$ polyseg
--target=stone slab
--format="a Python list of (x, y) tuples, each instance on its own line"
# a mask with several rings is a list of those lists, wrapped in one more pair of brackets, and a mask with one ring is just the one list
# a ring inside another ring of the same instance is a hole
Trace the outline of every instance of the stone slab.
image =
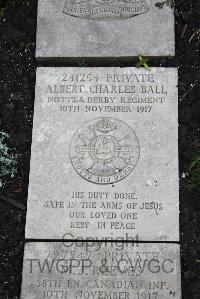
[(97, 242), (87, 243), (50, 243), (30, 243), (26, 244), (24, 259), (23, 276), (21, 299), (55, 299), (59, 298), (68, 299), (170, 299), (181, 299), (180, 255), (179, 245), (175, 244), (152, 244), (114, 243)]
[(38, 9), (37, 44), (36, 53), (36, 57), (41, 60), (47, 58), (72, 58), (83, 57), (87, 58), (116, 57), (132, 57), (140, 55), (149, 56), (174, 56), (175, 50), (174, 11), (170, 6), (164, 5), (162, 9), (156, 7), (157, 0), (134, 0), (130, 1), (120, 0), (110, 0), (106, 1), (102, 0), (94, 0), (90, 1), (86, 0), (75, 1), (71, 0), (39, 0)]
[(35, 239), (53, 239), (92, 238), (98, 240), (110, 240), (119, 238), (149, 241), (179, 241), (178, 145), (178, 106), (177, 83), (177, 68), (153, 68), (149, 71), (142, 68), (38, 68), (37, 73), (36, 91), (32, 145), (26, 230), (26, 238)]

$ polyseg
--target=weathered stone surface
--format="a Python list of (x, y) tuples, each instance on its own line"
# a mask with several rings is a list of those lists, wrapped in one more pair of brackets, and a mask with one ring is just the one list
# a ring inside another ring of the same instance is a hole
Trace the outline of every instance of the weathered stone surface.
[(163, 56), (174, 55), (175, 51), (174, 24), (174, 11), (170, 6), (164, 5), (162, 9), (156, 7), (157, 0), (134, 0), (130, 1), (120, 0), (91, 0), (93, 1), (85, 0), (39, 0), (38, 11), (37, 44), (36, 56), (38, 59), (47, 58), (62, 58), (85, 57), (131, 57), (140, 55), (153, 56)]
[(65, 235), (65, 239), (80, 238), (102, 240), (106, 239), (111, 240), (115, 238), (158, 241), (179, 241), (179, 205), (178, 182), (178, 122), (177, 69), (169, 68), (153, 68), (149, 71), (139, 68), (39, 68), (37, 72), (37, 78), (30, 176), (26, 233), (26, 238), (55, 239), (60, 239)]
[(24, 260), (22, 291), (21, 299), (37, 299), (50, 298), (55, 299), (59, 298), (70, 299), (158, 299), (181, 299), (180, 258), (179, 244), (157, 244), (109, 243), (102, 242), (82, 243), (46, 243), (30, 243), (26, 244)]

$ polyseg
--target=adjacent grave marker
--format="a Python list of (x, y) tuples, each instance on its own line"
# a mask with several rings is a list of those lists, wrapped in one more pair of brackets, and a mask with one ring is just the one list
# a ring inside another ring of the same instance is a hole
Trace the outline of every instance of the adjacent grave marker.
[(97, 242), (87, 243), (88, 242), (80, 243), (47, 243), (30, 243), (26, 244), (24, 260), (22, 291), (21, 299), (37, 299), (50, 298), (54, 299), (58, 298), (69, 299), (171, 299), (181, 299), (180, 258), (179, 244), (153, 244), (113, 243)]
[(174, 40), (174, 11), (171, 7), (166, 5), (161, 9), (155, 6), (158, 0), (134, 0), (130, 1), (122, 0), (59, 0), (39, 0), (38, 11), (37, 43), (36, 56), (39, 59), (51, 58), (104, 57), (131, 57), (140, 55), (153, 56), (163, 56), (174, 55), (175, 51)]
[(101, 240), (124, 240), (179, 241), (179, 205), (178, 182), (178, 122), (177, 69), (171, 68), (152, 68), (150, 72), (144, 69), (124, 68), (38, 68), (37, 74), (36, 92), (30, 173), (27, 219), (26, 228), (26, 238), (53, 239), (74, 239), (79, 238)]

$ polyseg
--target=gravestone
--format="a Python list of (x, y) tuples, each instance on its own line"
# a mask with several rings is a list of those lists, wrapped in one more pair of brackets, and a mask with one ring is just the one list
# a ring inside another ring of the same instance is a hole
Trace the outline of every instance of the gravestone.
[(120, 240), (165, 241), (179, 241), (179, 205), (178, 182), (178, 117), (177, 68), (153, 68), (149, 71), (135, 68), (38, 68), (37, 75), (33, 132), (26, 228), (26, 239), (64, 239)]
[(125, 243), (111, 243), (101, 242), (83, 243), (79, 242), (61, 243), (47, 242), (45, 243), (27, 243), (25, 250), (21, 299), (46, 299), (50, 298), (54, 299), (58, 298), (69, 299), (161, 299), (181, 299), (180, 258), (179, 244), (152, 244), (145, 243), (141, 244)]
[(36, 54), (37, 59), (54, 58), (70, 58), (91, 57), (95, 58), (106, 57), (131, 57), (140, 55), (153, 56), (163, 56), (174, 55), (175, 51), (174, 16), (174, 11), (170, 5), (164, 4), (161, 10), (157, 4), (161, 1), (155, 0), (133, 0), (129, 1), (123, 0), (39, 0), (38, 9), (37, 43)]

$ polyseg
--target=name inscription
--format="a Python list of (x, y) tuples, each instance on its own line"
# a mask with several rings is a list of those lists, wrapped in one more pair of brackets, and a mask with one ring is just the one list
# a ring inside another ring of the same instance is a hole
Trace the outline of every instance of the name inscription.
[[(119, 113), (135, 113), (133, 112), (142, 113), (147, 113), (151, 112), (154, 106), (164, 103), (168, 93), (166, 84), (159, 84), (156, 79), (154, 74), (118, 73), (114, 74), (108, 73), (103, 76), (98, 75), (98, 73), (81, 73), (73, 74), (62, 73), (58, 84), (49, 84), (46, 89), (46, 93), (48, 96), (48, 103), (58, 105), (60, 111), (65, 112), (75, 112), (79, 113), (82, 112)], [(56, 78), (56, 73), (52, 75)]]

